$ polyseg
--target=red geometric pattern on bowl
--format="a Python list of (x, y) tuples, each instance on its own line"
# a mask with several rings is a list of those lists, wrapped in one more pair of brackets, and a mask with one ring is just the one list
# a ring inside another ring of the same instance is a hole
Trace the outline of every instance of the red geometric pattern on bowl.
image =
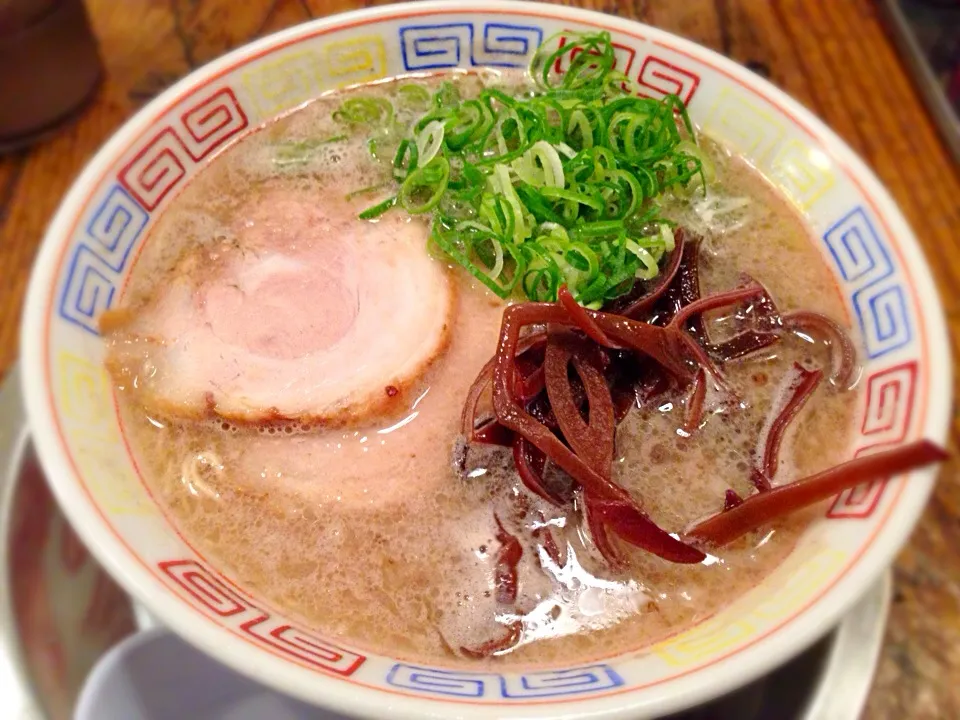
[(668, 94), (674, 94), (680, 97), (684, 104), (689, 104), (700, 82), (699, 75), (650, 54), (644, 61), (637, 78), (637, 82), (641, 89), (640, 94), (644, 96), (659, 99)]
[(282, 619), (277, 619), (231, 589), (210, 570), (195, 560), (172, 560), (158, 563), (160, 568), (189, 599), (190, 603), (204, 611), (222, 618), (230, 618), (229, 625), (238, 632), (280, 654), (290, 657), (302, 665), (350, 677), (365, 661), (366, 657), (334, 645)]
[(148, 210), (153, 210), (187, 174), (187, 167), (201, 160), (230, 138), (248, 127), (248, 119), (232, 90), (224, 87), (205, 97), (181, 114), (178, 121), (161, 129), (119, 173), (119, 182)]
[[(905, 439), (912, 420), (918, 369), (916, 361), (910, 361), (876, 372), (868, 378), (866, 385), (866, 404), (860, 433), (871, 440), (869, 444), (858, 449), (855, 455), (859, 456), (882, 446), (897, 445)], [(846, 490), (837, 496), (827, 514), (827, 518), (862, 519), (870, 517), (880, 502), (887, 480), (881, 479)]]
[(873, 439), (869, 447), (880, 445), (897, 445), (905, 439), (912, 417), (914, 402), (914, 395), (918, 369), (916, 361), (910, 361), (875, 373), (867, 381), (866, 407), (860, 433)]

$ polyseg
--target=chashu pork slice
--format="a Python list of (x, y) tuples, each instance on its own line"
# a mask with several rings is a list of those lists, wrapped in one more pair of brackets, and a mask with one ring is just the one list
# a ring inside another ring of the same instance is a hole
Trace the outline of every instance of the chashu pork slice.
[(232, 238), (185, 252), (169, 279), (157, 282), (148, 300), (138, 308), (106, 314), (100, 321), (109, 343), (107, 365), (117, 381), (137, 394), (147, 410), (169, 417), (193, 419), (214, 416), (241, 423), (292, 421), (307, 423), (343, 423), (400, 406), (404, 393), (446, 345), (454, 297), (447, 270), (427, 254), (426, 227), (392, 212), (376, 223), (357, 220), (356, 209), (303, 192), (271, 193), (261, 195), (254, 206), (243, 213)]

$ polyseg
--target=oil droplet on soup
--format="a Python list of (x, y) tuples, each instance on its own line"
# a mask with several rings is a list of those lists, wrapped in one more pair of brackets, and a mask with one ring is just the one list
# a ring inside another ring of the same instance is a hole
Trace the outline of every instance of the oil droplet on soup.
[[(340, 97), (325, 97), (239, 141), (216, 159), (164, 210), (137, 264), (120, 313), (107, 322), (108, 366), (117, 383), (122, 420), (148, 486), (188, 542), (236, 583), (325, 636), (375, 652), (431, 664), (568, 665), (642, 648), (710, 616), (750, 589), (784, 561), (818, 507), (736, 542), (702, 564), (678, 565), (635, 550), (623, 570), (612, 570), (582, 533), (576, 515), (528, 495), (526, 518), (550, 529), (560, 548), (557, 559), (524, 553), (517, 569), (518, 603), (528, 618), (523, 643), (507, 655), (483, 661), (460, 657), (449, 649), (477, 645), (501, 634), (495, 583), (498, 526), (522, 491), (508, 451), (470, 447), (464, 473), (454, 465), (464, 398), (479, 370), (495, 351), (504, 303), (458, 268), (447, 267), (428, 253), (428, 225), (397, 212), (370, 223), (355, 216), (379, 197), (374, 193), (345, 199), (350, 190), (383, 185), (388, 179), (363, 140), (312, 147), (305, 157), (278, 162), (278, 143), (329, 137), (342, 131), (330, 117)], [(725, 489), (748, 495), (757, 438), (786, 369), (822, 357), (823, 349), (798, 337), (788, 337), (750, 363), (728, 363), (725, 375), (743, 402), (736, 415), (711, 414), (697, 433), (685, 438), (683, 397), (631, 412), (617, 430), (613, 479), (632, 494), (657, 524), (674, 533), (722, 506)], [(705, 200), (664, 200), (664, 213), (702, 237), (700, 274), (704, 292), (732, 287), (744, 272), (762, 281), (783, 309), (808, 308), (847, 323), (843, 303), (801, 217), (749, 165), (706, 141), (717, 168), (716, 190)], [(778, 478), (795, 479), (837, 464), (846, 454), (858, 392), (832, 393), (820, 387), (791, 426), (781, 449)], [(151, 333), (204, 344), (204, 368), (151, 338)], [(365, 92), (392, 93), (390, 83)], [(467, 94), (475, 81), (458, 76)], [(211, 420), (210, 404), (226, 409)]]

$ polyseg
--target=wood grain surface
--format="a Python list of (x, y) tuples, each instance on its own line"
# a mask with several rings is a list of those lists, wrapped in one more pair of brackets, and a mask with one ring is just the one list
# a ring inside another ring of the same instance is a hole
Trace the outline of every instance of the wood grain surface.
[[(875, 4), (869, 0), (585, 0), (570, 3), (649, 23), (720, 51), (771, 80), (815, 112), (867, 160), (896, 198), (924, 246), (947, 309), (955, 366), (960, 349), (960, 174), (938, 135), (886, 33)], [(120, 123), (158, 92), (191, 69), (250, 39), (311, 18), (374, 3), (336, 0), (86, 0), (106, 68), (106, 78), (90, 105), (70, 124), (31, 150), (0, 157), (0, 264), (6, 281), (0, 285), (0, 372), (16, 360), (20, 310), (31, 263), (47, 223), (62, 196), (89, 157)], [(943, 472), (934, 497), (910, 543), (897, 560), (895, 597), (877, 678), (865, 717), (869, 720), (960, 718), (960, 484), (956, 459)], [(956, 453), (960, 419), (954, 411), (950, 448)]]

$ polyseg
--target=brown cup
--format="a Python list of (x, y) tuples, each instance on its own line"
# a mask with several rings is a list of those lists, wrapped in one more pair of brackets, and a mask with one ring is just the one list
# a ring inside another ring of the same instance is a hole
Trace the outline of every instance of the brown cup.
[(102, 67), (97, 47), (82, 0), (0, 0), (0, 151), (21, 147), (35, 141), (72, 116), (92, 94), (101, 76)]

